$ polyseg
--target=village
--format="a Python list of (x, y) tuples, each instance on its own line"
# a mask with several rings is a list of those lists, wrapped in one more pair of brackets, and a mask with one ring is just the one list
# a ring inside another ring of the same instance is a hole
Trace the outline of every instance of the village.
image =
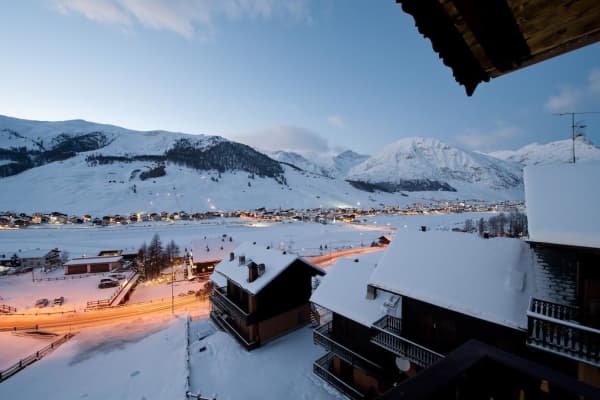
[[(86, 256), (64, 257), (58, 248), (21, 254), (18, 261), (29, 270), (0, 277), (0, 328), (5, 341), (14, 345), (3, 347), (0, 392), (10, 396), (28, 377), (61, 361), (53, 354), (77, 354), (77, 342), (111, 326), (130, 326), (133, 315), (141, 328), (150, 322), (155, 336), (183, 328), (187, 333), (185, 370), (179, 370), (188, 379), (177, 388), (181, 396), (194, 399), (257, 397), (266, 381), (241, 390), (232, 385), (238, 375), (260, 380), (264, 375), (232, 373), (226, 380), (218, 376), (219, 371), (240, 368), (257, 360), (285, 360), (294, 352), (301, 352), (294, 365), (279, 366), (281, 383), (273, 385), (276, 393), (299, 373), (304, 392), (319, 398), (371, 399), (398, 391), (427, 390), (433, 397), (464, 388), (499, 395), (519, 393), (526, 398), (552, 392), (560, 395), (589, 395), (595, 391), (584, 382), (595, 383), (600, 364), (597, 327), (591, 292), (579, 292), (580, 285), (594, 285), (598, 242), (582, 242), (577, 234), (589, 224), (581, 210), (569, 211), (551, 189), (537, 184), (556, 171), (541, 167), (526, 180), (529, 233), (528, 237), (495, 237), (464, 229), (469, 216), (495, 218), (500, 213), (468, 213), (368, 216), (366, 224), (345, 223), (329, 224), (269, 222), (259, 226), (255, 224), (203, 225), (168, 236), (168, 225), (150, 241), (139, 249), (129, 245), (140, 238), (140, 231), (126, 226), (115, 229), (123, 235), (115, 241), (93, 239), (92, 243), (108, 245)], [(49, 337), (57, 347), (27, 355), (33, 341), (47, 341)], [(594, 178), (586, 168), (572, 169), (557, 177), (568, 181), (572, 174)], [(58, 229), (66, 242), (74, 239), (78, 230)], [(595, 192), (581, 205), (582, 209), (595, 204)], [(569, 230), (556, 236), (554, 228), (557, 223)], [(156, 320), (168, 327), (157, 331)], [(127, 247), (106, 247), (117, 242)], [(466, 290), (472, 280), (479, 284)], [(456, 361), (467, 357), (468, 364)]]

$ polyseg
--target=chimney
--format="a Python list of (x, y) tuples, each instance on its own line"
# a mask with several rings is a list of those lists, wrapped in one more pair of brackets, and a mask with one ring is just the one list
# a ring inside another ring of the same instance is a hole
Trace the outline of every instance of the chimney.
[(260, 263), (257, 268), (258, 276), (259, 277), (263, 275), (265, 271), (265, 265), (264, 263)]
[(239, 259), (239, 266), (241, 266), (245, 264), (246, 258), (245, 260), (245, 255), (240, 255), (238, 259)]
[(230, 262), (234, 260), (235, 256), (236, 255), (232, 252), (230, 252), (230, 258), (229, 260)]
[(248, 282), (252, 282), (256, 280), (258, 277), (259, 276), (258, 271), (258, 267), (256, 263), (254, 262), (250, 262), (248, 265)]

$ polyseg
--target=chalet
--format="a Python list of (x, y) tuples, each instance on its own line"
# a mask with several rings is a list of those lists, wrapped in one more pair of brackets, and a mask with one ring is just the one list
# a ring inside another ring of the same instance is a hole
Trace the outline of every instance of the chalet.
[(394, 383), (406, 379), (405, 371), (399, 371), (395, 362), (396, 356), (371, 342), (373, 324), (383, 316), (387, 311), (396, 314), (398, 309), (399, 295), (383, 294), (373, 299), (368, 299), (366, 295), (367, 282), (381, 256), (379, 252), (362, 255), (358, 258), (345, 258), (338, 261), (328, 272), (312, 295), (310, 302), (329, 311), (331, 315), (328, 321), (315, 329), (313, 335), (314, 342), (326, 349), (327, 353), (313, 364), (314, 373), (351, 399), (359, 399), (376, 395), (381, 395), (391, 388)]
[(211, 319), (222, 328), (230, 333), (248, 350), (253, 349), (273, 338), (309, 323), (311, 319), (311, 309), (309, 303), (312, 287), (312, 278), (317, 275), (324, 275), (324, 271), (295, 255), (261, 245), (250, 243), (244, 243), (238, 247), (216, 266), (214, 274), (220, 275), (226, 279), (226, 284), (215, 282), (215, 290), (210, 297)]
[(237, 244), (231, 236), (225, 235), (218, 237), (205, 237), (202, 239), (195, 239), (191, 241), (191, 249), (188, 256), (192, 266), (192, 275), (207, 275), (213, 272), (215, 266), (229, 255), (233, 251)]
[[(427, 368), (473, 338), (524, 357), (545, 362), (573, 374), (573, 363), (560, 363), (557, 357), (534, 353), (526, 346), (527, 328), (527, 314), (530, 298), (536, 295), (534, 255), (525, 242), (515, 239), (482, 239), (476, 236), (434, 231), (416, 232), (403, 230), (398, 232), (376, 267), (360, 271), (358, 266), (339, 280), (337, 292), (333, 282), (336, 277), (335, 271), (325, 278), (310, 300), (332, 311), (332, 323), (314, 331), (316, 343), (325, 341), (319, 333), (327, 332), (335, 345), (328, 345), (332, 354), (317, 361), (314, 367), (315, 372), (332, 384), (338, 383), (344, 393), (352, 398), (372, 397), (381, 394), (392, 385)], [(370, 363), (379, 366), (386, 374), (377, 374), (377, 370), (365, 368)], [(351, 279), (365, 281), (361, 284), (351, 285)], [(338, 288), (348, 286), (348, 293), (343, 294)], [(346, 353), (335, 351), (336, 346), (343, 349)]]
[(573, 359), (577, 364), (577, 374), (580, 380), (600, 387), (600, 272), (598, 268), (600, 260), (600, 188), (598, 184), (600, 175), (600, 162), (526, 167), (524, 175), (529, 234), (529, 242), (535, 253), (541, 268), (539, 275), (544, 284), (540, 295), (533, 298), (527, 313), (528, 323), (527, 345), (535, 350), (560, 356), (567, 362)]
[(103, 256), (89, 257), (75, 258), (70, 260), (64, 264), (64, 271), (65, 275), (71, 274), (90, 273), (110, 272), (121, 267), (123, 257), (119, 255), (120, 256)]

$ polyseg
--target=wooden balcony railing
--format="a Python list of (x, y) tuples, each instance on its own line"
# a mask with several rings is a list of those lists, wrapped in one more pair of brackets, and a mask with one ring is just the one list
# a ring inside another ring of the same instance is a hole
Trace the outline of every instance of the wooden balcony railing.
[(227, 319), (219, 310), (214, 310), (210, 312), (210, 318), (223, 330), (232, 334), (237, 341), (248, 350), (251, 350), (259, 346), (259, 342), (255, 341), (250, 341), (244, 337), (242, 333), (237, 330)]
[(318, 376), (349, 398), (353, 400), (359, 400), (365, 398), (364, 394), (359, 391), (338, 377), (331, 371), (332, 369), (333, 357), (336, 356), (332, 353), (328, 353), (313, 363), (313, 373)]
[(561, 356), (600, 367), (600, 330), (577, 323), (578, 309), (572, 307), (532, 298), (527, 314), (528, 320), (528, 332), (527, 345), (533, 348), (557, 354)]
[(371, 342), (383, 348), (420, 366), (425, 368), (436, 362), (444, 356), (401, 336), (401, 319), (387, 315), (375, 322), (374, 327), (377, 332), (371, 339)]
[(213, 294), (209, 296), (209, 299), (213, 305), (217, 307), (223, 311), (234, 315), (248, 324), (253, 322), (250, 314), (248, 313), (227, 297), (225, 288), (215, 288)]
[(367, 372), (377, 374), (381, 374), (384, 372), (382, 367), (340, 343), (333, 338), (332, 333), (332, 322), (329, 322), (314, 329), (313, 336), (314, 343), (317, 344), (334, 353), (347, 362)]

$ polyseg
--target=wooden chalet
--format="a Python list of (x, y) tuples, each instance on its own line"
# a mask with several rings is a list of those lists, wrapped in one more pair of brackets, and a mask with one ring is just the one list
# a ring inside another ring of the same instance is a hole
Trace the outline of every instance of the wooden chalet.
[(528, 323), (527, 345), (534, 350), (559, 356), (567, 363), (571, 360), (577, 363), (577, 375), (580, 380), (600, 387), (600, 211), (600, 189), (598, 185), (600, 174), (600, 162), (527, 167), (525, 171), (525, 189), (529, 226), (529, 241), (541, 266), (540, 275), (544, 283), (541, 294), (533, 298), (527, 313)]
[(70, 274), (93, 273), (109, 272), (119, 268), (122, 266), (122, 256), (97, 256), (95, 257), (89, 257), (75, 258), (70, 260), (64, 264), (64, 274), (66, 275)]
[(212, 273), (216, 265), (224, 259), (228, 257), (238, 244), (232, 239), (234, 238), (225, 234), (219, 237), (205, 237), (202, 239), (195, 239), (191, 241), (191, 248), (188, 254), (188, 262), (191, 267), (190, 275), (208, 275)]
[[(273, 338), (309, 323), (311, 319), (311, 309), (309, 303), (312, 287), (312, 278), (316, 275), (325, 275), (323, 270), (292, 254), (265, 246), (251, 243), (245, 243), (239, 246), (214, 268), (213, 278), (216, 282), (213, 294), (209, 297), (211, 310), (210, 314), (212, 321), (231, 334), (248, 350), (253, 349)], [(214, 275), (221, 276), (220, 281)]]
[(457, 82), (464, 86), (467, 94), (472, 95), (478, 84), (528, 66), (596, 42), (600, 39), (600, 7), (597, 0), (490, 0), (483, 1), (470, 0), (396, 0), (405, 12), (413, 16), (416, 26), (420, 33), (431, 41), (433, 49), (437, 52), (444, 64), (450, 67)]
[[(556, 370), (559, 375), (574, 378), (578, 372), (577, 362), (548, 351), (541, 351), (531, 346), (531, 324), (529, 315), (536, 298), (542, 296), (536, 281), (540, 267), (532, 249), (522, 240), (505, 238), (485, 239), (469, 234), (433, 231), (418, 232), (399, 231), (380, 260), (370, 260), (370, 265), (360, 267), (362, 261), (334, 268), (324, 279), (310, 300), (332, 312), (331, 321), (314, 330), (314, 340), (330, 352), (315, 362), (313, 369), (316, 374), (352, 399), (373, 398), (402, 387), (406, 378), (414, 378), (472, 340), (514, 355), (517, 359)], [(512, 380), (512, 374), (505, 382), (516, 394), (514, 398), (533, 393), (526, 380)]]

